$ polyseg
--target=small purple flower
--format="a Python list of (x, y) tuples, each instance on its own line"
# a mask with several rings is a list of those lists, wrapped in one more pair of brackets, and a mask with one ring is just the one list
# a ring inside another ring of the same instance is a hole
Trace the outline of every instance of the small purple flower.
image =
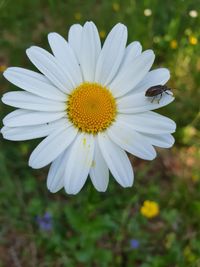
[(135, 249), (139, 248), (140, 244), (138, 240), (136, 239), (131, 239), (130, 241), (130, 245), (131, 249)]
[(52, 215), (48, 212), (47, 212), (42, 216), (37, 216), (36, 218), (36, 222), (37, 222), (40, 229), (41, 230), (46, 231), (50, 231), (52, 228)]

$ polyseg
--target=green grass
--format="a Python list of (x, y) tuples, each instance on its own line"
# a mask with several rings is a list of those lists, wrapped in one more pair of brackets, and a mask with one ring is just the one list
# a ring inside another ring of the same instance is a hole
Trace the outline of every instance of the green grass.
[[(56, 194), (49, 193), (46, 187), (46, 178), (48, 169), (33, 170), (27, 166), (28, 157), (38, 141), (12, 142), (1, 139), (0, 160), (0, 267), (62, 267), (105, 267), (109, 266), (132, 267), (200, 267), (200, 200), (199, 196), (200, 188), (200, 112), (199, 107), (200, 89), (200, 15), (196, 18), (191, 18), (188, 14), (190, 10), (199, 8), (199, 0), (187, 1), (178, 0), (160, 1), (156, 0), (92, 1), (62, 0), (58, 1), (20, 0), (16, 1), (0, 0), (0, 65), (24, 67), (34, 69), (25, 54), (25, 49), (32, 45), (38, 45), (49, 50), (47, 34), (53, 30), (65, 36), (72, 23), (83, 23), (87, 20), (92, 20), (97, 24), (99, 31), (108, 32), (114, 24), (120, 21), (128, 26), (129, 34), (129, 42), (139, 40), (145, 49), (151, 48), (155, 51), (156, 57), (154, 68), (161, 66), (169, 68), (171, 73), (169, 85), (173, 90), (177, 100), (159, 112), (177, 121), (176, 144), (172, 150), (158, 150), (158, 157), (152, 162), (147, 162), (131, 157), (135, 173), (135, 183), (131, 189), (122, 189), (111, 177), (108, 191), (104, 194), (96, 192), (89, 181), (77, 196), (68, 196), (62, 191)], [(146, 219), (140, 212), (140, 208), (146, 199), (156, 201), (160, 206), (160, 214), (154, 219)], [(53, 222), (52, 232), (42, 231), (37, 224), (36, 216), (41, 216), (46, 212), (51, 213)], [(0, 85), (1, 94), (16, 88), (1, 77)], [(1, 104), (0, 109), (2, 118), (13, 109)], [(137, 239), (141, 245), (136, 249), (131, 249), (130, 239)], [(151, 8), (153, 14), (149, 17), (144, 16), (145, 8)], [(195, 45), (190, 44), (189, 39), (193, 35), (199, 42)], [(172, 49), (171, 40), (177, 40), (177, 49)], [(119, 10), (114, 12), (113, 3), (119, 3)], [(81, 14), (80, 20), (75, 19), (77, 13)]]

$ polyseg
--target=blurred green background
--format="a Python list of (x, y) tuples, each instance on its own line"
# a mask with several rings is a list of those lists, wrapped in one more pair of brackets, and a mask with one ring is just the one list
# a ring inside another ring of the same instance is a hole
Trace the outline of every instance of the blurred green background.
[[(89, 180), (83, 190), (76, 196), (68, 196), (62, 191), (56, 194), (49, 193), (46, 187), (46, 179), (48, 168), (40, 170), (33, 170), (27, 166), (28, 158), (32, 150), (39, 141), (12, 142), (1, 139), (0, 156), (0, 267), (87, 267), (128, 266), (153, 267), (200, 267), (200, 101), (200, 0), (170, 0), (166, 1), (152, 0), (129, 0), (117, 1), (100, 0), (96, 1), (60, 0), (28, 0), (0, 0), (0, 48), (1, 94), (17, 88), (3, 79), (2, 72), (8, 66), (19, 66), (34, 69), (25, 54), (25, 49), (32, 45), (38, 45), (49, 50), (47, 34), (53, 30), (65, 36), (72, 23), (83, 23), (87, 20), (93, 20), (98, 28), (103, 42), (108, 31), (118, 22), (127, 24), (129, 32), (129, 42), (136, 40), (140, 41), (144, 49), (152, 48), (157, 56), (153, 68), (161, 66), (169, 68), (171, 73), (171, 79), (168, 84), (173, 89), (176, 99), (172, 104), (158, 111), (177, 121), (176, 144), (171, 150), (158, 150), (158, 157), (152, 162), (147, 162), (131, 157), (136, 177), (134, 187), (129, 189), (123, 189), (111, 178), (107, 193), (97, 193)], [(159, 213), (152, 218), (147, 217), (140, 211), (145, 200), (150, 200), (159, 206)], [(1, 104), (0, 109), (1, 119), (13, 109)]]

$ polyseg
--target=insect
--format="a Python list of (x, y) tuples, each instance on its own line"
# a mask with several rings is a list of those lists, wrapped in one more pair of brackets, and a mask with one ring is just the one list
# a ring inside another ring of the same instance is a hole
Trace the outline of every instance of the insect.
[(158, 104), (161, 99), (164, 92), (165, 93), (169, 95), (172, 95), (173, 94), (171, 90), (171, 88), (169, 88), (165, 85), (155, 85), (157, 86), (153, 86), (146, 90), (148, 91), (145, 92), (145, 96), (148, 97), (152, 97), (151, 103), (153, 102), (155, 98), (160, 95), (159, 99), (158, 100)]

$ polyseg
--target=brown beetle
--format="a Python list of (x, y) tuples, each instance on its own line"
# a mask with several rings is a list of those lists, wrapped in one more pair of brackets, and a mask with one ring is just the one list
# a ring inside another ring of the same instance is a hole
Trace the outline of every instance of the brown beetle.
[(160, 95), (160, 97), (158, 101), (158, 104), (161, 99), (164, 92), (165, 93), (169, 95), (170, 95), (174, 94), (171, 92), (171, 88), (169, 88), (165, 85), (156, 85), (154, 86), (153, 86), (146, 90), (148, 91), (145, 92), (145, 96), (148, 97), (152, 97), (152, 101), (150, 102), (153, 102), (155, 98), (157, 98), (158, 95)]

